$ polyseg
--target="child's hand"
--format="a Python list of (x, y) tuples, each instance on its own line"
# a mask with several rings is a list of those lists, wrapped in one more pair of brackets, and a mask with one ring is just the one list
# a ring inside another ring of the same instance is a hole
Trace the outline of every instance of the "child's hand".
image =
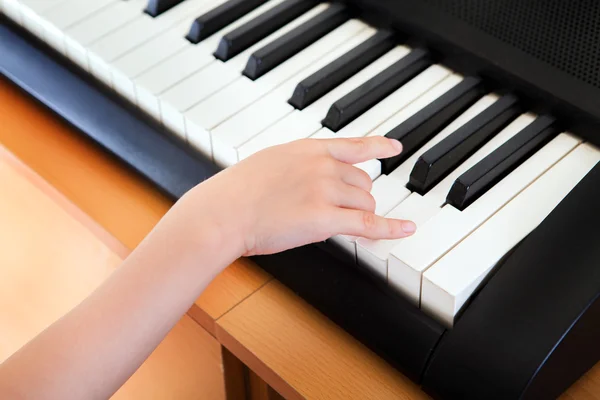
[(376, 158), (387, 158), (398, 154), (402, 151), (398, 142), (381, 137), (371, 137), (358, 139), (338, 139), (328, 140), (306, 139), (266, 149), (231, 167), (196, 188), (201, 203), (209, 202), (208, 212), (219, 220), (218, 224), (230, 235), (238, 236), (243, 255), (269, 254), (324, 240), (338, 234), (344, 234), (375, 239), (388, 239), (405, 237), (413, 233), (416, 228), (412, 222), (387, 219), (374, 215), (375, 201), (370, 192), (373, 183), (366, 173), (353, 165)]
[(401, 151), (396, 142), (380, 137), (361, 139), (303, 140), (265, 150), (203, 182), (184, 195), (118, 269), (83, 302), (0, 365), (0, 397), (53, 398), (110, 398), (143, 363), (217, 275), (240, 256), (273, 253), (326, 239), (338, 233), (377, 239), (404, 237), (415, 229), (412, 223), (384, 219), (373, 214), (375, 203), (370, 193), (371, 181), (367, 174), (352, 165), (372, 159), (397, 155)]

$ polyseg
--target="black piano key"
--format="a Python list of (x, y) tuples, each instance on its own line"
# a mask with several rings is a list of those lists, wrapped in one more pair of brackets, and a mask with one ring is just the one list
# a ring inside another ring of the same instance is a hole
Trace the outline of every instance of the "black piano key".
[(422, 49), (415, 49), (411, 53), (334, 103), (329, 110), (322, 124), (335, 133), (393, 92), (408, 82), (415, 76), (426, 68), (432, 64), (428, 52)]
[(253, 80), (257, 79), (291, 57), (304, 49), (345, 22), (349, 20), (350, 14), (346, 6), (339, 3), (334, 3), (326, 10), (307, 22), (303, 24), (258, 50), (251, 55), (242, 74)]
[(195, 44), (210, 36), (268, 1), (266, 0), (231, 0), (197, 18), (192, 25), (186, 39)]
[(327, 93), (368, 65), (394, 47), (396, 43), (394, 33), (386, 30), (381, 30), (368, 39), (336, 60), (302, 81), (296, 87), (289, 103), (297, 109), (301, 110), (307, 107)]
[(395, 139), (401, 142), (403, 146), (403, 150), (401, 154), (395, 157), (380, 160), (383, 174), (388, 174), (409, 157), (429, 140), (443, 129), (453, 120), (485, 94), (485, 87), (482, 80), (476, 77), (467, 77), (457, 85), (388, 133), (386, 137)]
[(161, 14), (179, 4), (185, 0), (149, 0), (144, 12), (152, 17), (156, 17)]
[(458, 129), (422, 155), (417, 161), (411, 173), (408, 186), (409, 189), (423, 195), (444, 178), (488, 141), (503, 129), (521, 113), (521, 109), (518, 99), (514, 96), (509, 94), (502, 97), (467, 123)]
[(274, 32), (312, 8), (318, 3), (318, 0), (287, 0), (249, 22), (226, 34), (221, 40), (215, 53), (215, 57), (223, 61), (227, 61)]
[(559, 131), (554, 118), (547, 116), (543, 116), (538, 118), (524, 129), (478, 163), (459, 177), (452, 186), (447, 197), (447, 203), (462, 211), (483, 195), (490, 189), (556, 136)]

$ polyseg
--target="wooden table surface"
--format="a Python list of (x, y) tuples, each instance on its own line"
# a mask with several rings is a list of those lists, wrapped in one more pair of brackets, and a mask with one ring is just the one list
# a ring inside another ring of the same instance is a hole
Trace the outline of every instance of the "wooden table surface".
[[(248, 260), (238, 260), (214, 281), (189, 312), (194, 319), (232, 353), (281, 394), (287, 398), (330, 399), (374, 398), (417, 399), (426, 397), (419, 388)], [(170, 201), (162, 196), (152, 187), (63, 123), (8, 84), (0, 79), (0, 142), (78, 207), (81, 211), (129, 249), (133, 249), (150, 230), (171, 205)], [(562, 396), (567, 399), (600, 399), (600, 366), (596, 366)]]

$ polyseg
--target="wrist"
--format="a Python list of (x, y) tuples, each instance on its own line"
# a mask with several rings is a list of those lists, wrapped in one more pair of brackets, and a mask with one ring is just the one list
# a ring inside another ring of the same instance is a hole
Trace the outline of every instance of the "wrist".
[(188, 236), (190, 234), (192, 250), (201, 248), (220, 253), (223, 258), (227, 259), (230, 263), (241, 257), (245, 252), (246, 247), (245, 240), (246, 235), (243, 220), (236, 215), (235, 205), (230, 205), (227, 197), (224, 201), (222, 196), (211, 196), (216, 191), (204, 190), (209, 188), (197, 187), (183, 196), (177, 205), (180, 209), (183, 224), (189, 227)]

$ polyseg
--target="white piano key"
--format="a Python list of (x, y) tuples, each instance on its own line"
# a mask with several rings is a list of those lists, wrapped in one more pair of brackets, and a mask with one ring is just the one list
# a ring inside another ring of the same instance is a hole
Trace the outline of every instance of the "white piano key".
[(65, 29), (69, 27), (108, 6), (111, 4), (122, 0), (69, 0), (48, 11), (44, 12), (44, 19), (61, 29)]
[[(381, 72), (408, 54), (410, 49), (403, 46), (397, 46), (376, 60), (368, 66), (306, 108), (301, 111), (296, 110), (264, 131), (256, 135), (237, 148), (239, 161), (256, 152), (274, 145), (308, 137), (314, 134), (322, 127), (320, 123), (326, 115), (331, 104)], [(284, 136), (280, 131), (290, 132)]]
[[(410, 174), (417, 160), (422, 154), (480, 113), (496, 101), (498, 97), (492, 94), (483, 97), (424, 145), (383, 180), (377, 179), (374, 183), (374, 189), (383, 184), (391, 185), (390, 180), (394, 180), (397, 186), (406, 187), (409, 181)], [(383, 136), (392, 129), (445, 93), (462, 80), (458, 75), (450, 75), (426, 93), (369, 134), (368, 136)], [(392, 205), (390, 209), (400, 204), (403, 199), (402, 197), (395, 199), (385, 192), (377, 190), (374, 195), (376, 202), (384, 201)]]
[[(250, 55), (259, 49), (313, 18), (328, 8), (329, 4), (319, 4), (301, 16), (225, 63), (218, 61), (213, 62), (203, 69), (173, 87), (160, 96), (161, 118), (166, 127), (183, 137), (188, 137), (191, 133), (204, 136), (210, 135), (206, 128), (195, 124), (186, 132), (184, 113), (192, 107), (231, 83), (240, 76)], [(209, 155), (212, 149), (208, 147), (203, 151)], [(203, 138), (202, 143), (206, 142)]]
[(373, 62), (368, 66), (338, 86), (301, 111), (308, 117), (321, 122), (325, 117), (329, 109), (333, 103), (348, 94), (392, 65), (410, 53), (411, 49), (400, 44)]
[(321, 127), (319, 122), (309, 119), (300, 111), (294, 110), (291, 114), (273, 125), (263, 132), (243, 145), (238, 150), (238, 154), (240, 161), (248, 157), (257, 152), (267, 148), (305, 138), (318, 131)]
[[(376, 207), (375, 214), (381, 216), (388, 214), (394, 208), (398, 202), (404, 201), (411, 193), (407, 188), (396, 180), (392, 179), (385, 175), (381, 175), (375, 180), (370, 194), (376, 199)], [(356, 259), (356, 242), (359, 237), (347, 235), (337, 235), (329, 239), (350, 254)]]
[[(374, 273), (377, 276), (387, 281), (388, 259), (390, 250), (402, 239), (388, 240), (372, 240), (363, 238), (359, 238), (356, 242), (356, 248), (358, 264)], [(418, 226), (423, 224), (430, 218), (432, 209), (439, 208), (439, 205), (429, 199), (414, 193), (409, 196), (401, 203), (402, 207), (397, 207), (385, 215), (386, 218), (403, 219), (407, 219), (413, 221)]]
[(456, 315), (500, 259), (539, 225), (577, 184), (600, 160), (600, 150), (589, 144), (581, 144), (507, 204), (430, 268), (423, 274), (421, 308), (448, 326), (452, 327)]
[(47, 26), (51, 24), (44, 19), (42, 15), (45, 11), (50, 10), (65, 0), (51, 0), (29, 1), (14, 2), (18, 4), (22, 26), (39, 38), (45, 40), (45, 31)]
[(456, 168), (444, 179), (430, 190), (426, 195), (432, 198), (441, 206), (445, 201), (447, 195), (452, 185), (458, 177), (468, 170), (500, 146), (509, 139), (535, 120), (536, 116), (530, 113), (521, 115), (517, 118), (504, 129), (491, 139), (464, 162)]
[[(405, 200), (399, 203), (388, 215), (401, 215), (405, 218), (414, 221), (418, 226), (428, 221), (440, 212), (451, 186), (458, 177), (532, 122), (536, 118), (531, 114), (524, 114), (519, 117), (489, 141), (426, 194), (422, 196), (417, 193), (413, 193)], [(374, 241), (360, 238), (357, 242), (357, 253), (358, 261), (379, 271), (387, 270), (391, 250), (406, 239), (401, 239), (381, 241)]]
[[(389, 175), (382, 175), (373, 181), (372, 193), (377, 205), (377, 215), (384, 216), (406, 199), (412, 193), (406, 188), (410, 174), (418, 157), (492, 104), (498, 96), (489, 95), (481, 99), (416, 152)], [(416, 100), (407, 107), (373, 131), (367, 136), (383, 136), (392, 129), (459, 83), (461, 79), (458, 75), (450, 75), (425, 94)], [(357, 237), (345, 236), (337, 236), (334, 241), (342, 248), (351, 252), (356, 252), (356, 243)], [(371, 162), (381, 165), (376, 159)], [(336, 136), (329, 131), (332, 138)]]
[[(128, 96), (134, 93), (136, 103), (144, 110), (160, 121), (160, 109), (158, 96), (168, 89), (216, 60), (213, 54), (223, 36), (281, 3), (284, 0), (271, 0), (197, 44), (193, 45), (184, 40), (185, 44), (183, 49), (177, 53), (167, 58), (162, 56), (160, 51), (154, 51), (154, 46), (162, 49), (163, 45), (159, 44), (152, 44), (160, 38), (154, 39), (135, 51), (129, 53), (115, 61), (115, 70), (113, 74), (114, 85), (116, 90)], [(141, 63), (152, 66), (139, 75), (135, 74), (141, 70)], [(146, 53), (145, 48), (151, 45), (152, 51)], [(152, 59), (145, 59), (152, 54)], [(191, 26), (186, 20), (186, 26)], [(157, 64), (156, 59), (161, 59)]]
[(65, 51), (65, 55), (82, 68), (89, 71), (88, 53), (86, 47), (77, 41), (71, 40), (67, 37), (63, 35), (64, 45)]
[(27, 7), (21, 6), (20, 12), (21, 24), (25, 29), (36, 36), (41, 39), (45, 39), (45, 31), (47, 23), (38, 13)]
[(184, 117), (183, 113), (195, 104), (200, 100), (207, 97), (216, 92), (229, 82), (230, 82), (241, 76), (240, 71), (235, 69), (226, 67), (221, 61), (215, 61), (203, 69), (198, 73), (188, 78), (171, 88), (159, 97), (159, 101), (161, 113), (161, 121), (166, 127), (184, 138), (186, 137)]
[(187, 0), (154, 18), (142, 13), (136, 20), (119, 30), (112, 33), (94, 44), (91, 48), (92, 52), (98, 55), (107, 61), (111, 61), (146, 42), (170, 29), (182, 21), (197, 17), (203, 13), (206, 9), (207, 4), (212, 4), (212, 1), (202, 0)]
[(213, 130), (211, 133), (214, 162), (221, 166), (225, 167), (233, 165), (239, 161), (238, 148), (254, 136), (281, 120), (294, 111), (294, 107), (289, 104), (278, 96), (267, 95), (256, 102)]
[(390, 285), (417, 304), (420, 300), (422, 274), (432, 265), (454, 246), (466, 237), (514, 197), (579, 144), (581, 140), (568, 134), (561, 134), (544, 147), (462, 212), (449, 205), (445, 205), (441, 211), (416, 232), (415, 235), (403, 241), (391, 251), (388, 263), (388, 275)]
[(375, 29), (367, 27), (319, 59), (304, 68), (298, 73), (287, 80), (267, 95), (253, 103), (224, 122), (211, 131), (213, 153), (215, 162), (222, 166), (229, 166), (238, 162), (237, 148), (256, 135), (294, 111), (293, 107), (287, 102), (291, 96), (297, 84), (366, 40), (375, 33)]
[(39, 14), (42, 14), (48, 10), (52, 9), (56, 5), (61, 3), (65, 3), (69, 0), (20, 0), (20, 5), (24, 8), (28, 8), (33, 11)]
[[(452, 78), (451, 71), (439, 65), (433, 65), (398, 89), (365, 113), (339, 131), (335, 133), (335, 137), (342, 137), (349, 138), (366, 136), (379, 125), (383, 124), (389, 118), (409, 105), (445, 79)], [(372, 160), (367, 164), (365, 169), (373, 179), (377, 178), (381, 172), (381, 166), (379, 160)], [(436, 93), (436, 97), (441, 94)]]
[(191, 75), (193, 73), (215, 61), (213, 55), (193, 46), (186, 48), (183, 52), (178, 54), (144, 73), (137, 78), (133, 80), (120, 71), (115, 70), (113, 73), (113, 84), (116, 90), (125, 95), (129, 95), (133, 93), (136, 103), (145, 111), (154, 117), (155, 119), (160, 120), (160, 113), (159, 96), (165, 91)]
[(118, 1), (109, 5), (91, 16), (80, 21), (65, 30), (65, 35), (71, 39), (85, 46), (116, 29), (139, 16), (148, 0), (129, 0), (127, 1)]
[[(240, 77), (250, 55), (261, 48), (313, 18), (328, 8), (329, 4), (319, 4), (293, 21), (239, 54), (225, 63), (217, 60), (201, 70), (171, 88), (160, 96), (162, 122), (170, 129), (182, 136), (186, 135), (185, 131), (184, 112)], [(200, 126), (191, 128), (195, 131), (204, 130), (204, 134), (208, 134), (205, 128)]]
[(382, 124), (394, 115), (406, 107), (411, 103), (426, 93), (437, 84), (449, 76), (452, 72), (446, 68), (440, 65), (432, 65), (370, 109), (336, 133), (340, 137), (345, 137), (349, 138), (366, 136), (378, 126)]
[[(167, 62), (171, 67), (188, 62), (184, 50), (196, 54), (201, 54), (214, 60), (212, 55), (217, 48), (221, 39), (225, 34), (267, 11), (285, 0), (271, 0), (237, 20), (225, 28), (195, 45), (184, 39), (197, 16), (185, 19), (174, 27), (114, 61), (115, 70), (119, 71), (132, 79), (137, 77), (142, 73), (163, 62)], [(175, 69), (165, 69), (172, 75), (175, 82), (184, 78), (188, 74), (182, 75)], [(228, 0), (220, 0), (209, 3), (211, 9), (216, 8)], [(181, 65), (193, 69), (195, 60), (191, 60), (192, 65)], [(196, 66), (196, 70), (201, 68), (203, 64)]]
[(357, 20), (350, 20), (284, 62), (257, 80), (253, 81), (244, 76), (239, 78), (231, 84), (198, 104), (185, 113), (186, 127), (193, 123), (210, 131), (227, 119), (235, 114), (278, 86), (310, 64), (319, 59), (350, 38), (366, 28), (365, 24)]
[[(495, 102), (499, 98), (494, 94), (484, 96), (454, 120), (438, 134), (431, 139), (410, 157), (389, 174), (390, 177), (398, 180), (404, 185), (408, 184), (411, 172), (416, 162), (420, 156), (479, 114)], [(378, 135), (383, 136), (409, 118), (417, 112), (445, 93), (462, 80), (456, 75), (452, 75), (445, 79), (425, 94), (405, 108), (369, 134), (369, 136), (373, 136)]]
[(96, 41), (89, 48), (89, 56), (90, 71), (107, 84), (112, 85), (111, 69), (113, 61), (166, 31), (187, 18), (200, 16), (209, 4), (213, 4), (213, 0), (187, 0), (155, 18), (142, 14), (136, 19)]
[(21, 12), (21, 6), (17, 0), (4, 0), (2, 12), (10, 19), (19, 25), (23, 25), (23, 20)]

